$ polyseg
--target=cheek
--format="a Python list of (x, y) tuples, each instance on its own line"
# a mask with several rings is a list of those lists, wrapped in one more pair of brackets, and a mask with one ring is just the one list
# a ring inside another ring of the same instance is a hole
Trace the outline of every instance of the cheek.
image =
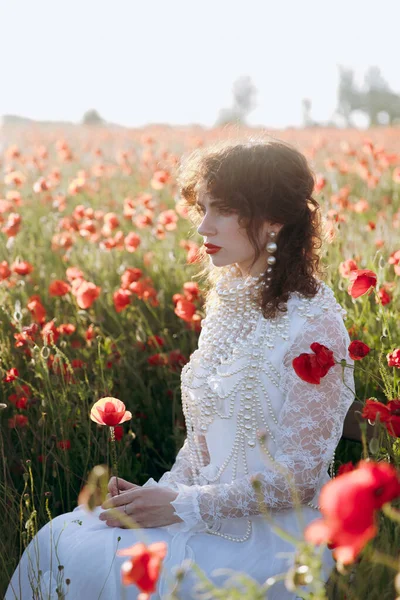
[(244, 228), (241, 228), (236, 231), (236, 239), (239, 239), (242, 245), (248, 246), (251, 247), (251, 244), (246, 231)]
[(240, 227), (237, 221), (236, 217), (226, 219), (225, 223), (221, 223), (221, 226), (226, 234), (237, 240), (239, 238), (246, 237), (246, 231)]

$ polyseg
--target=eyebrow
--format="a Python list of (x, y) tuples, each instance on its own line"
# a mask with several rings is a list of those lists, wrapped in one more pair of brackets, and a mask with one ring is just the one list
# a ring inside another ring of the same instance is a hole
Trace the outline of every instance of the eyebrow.
[[(210, 207), (211, 206), (218, 204), (218, 201), (216, 200), (211, 200), (209, 203)], [(196, 204), (201, 205), (199, 206), (205, 207), (203, 206), (205, 205), (200, 202), (196, 200)]]

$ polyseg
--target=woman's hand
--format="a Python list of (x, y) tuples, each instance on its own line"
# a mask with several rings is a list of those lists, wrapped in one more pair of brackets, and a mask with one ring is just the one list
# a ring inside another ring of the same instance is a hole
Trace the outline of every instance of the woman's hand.
[[(176, 499), (178, 493), (170, 488), (155, 486), (144, 488), (136, 485), (133, 489), (128, 489), (122, 493), (109, 498), (102, 504), (102, 508), (112, 509), (124, 513), (124, 506), (126, 506), (126, 515), (136, 523), (139, 527), (144, 528), (160, 527), (183, 521), (176, 515), (174, 515), (175, 509), (170, 503)], [(108, 526), (115, 527), (123, 527), (120, 521), (113, 516), (110, 511), (104, 511), (99, 518), (104, 521)]]

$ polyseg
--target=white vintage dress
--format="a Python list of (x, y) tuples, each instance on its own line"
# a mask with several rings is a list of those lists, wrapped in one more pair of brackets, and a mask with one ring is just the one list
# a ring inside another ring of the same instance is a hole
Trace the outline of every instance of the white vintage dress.
[[(121, 590), (120, 567), (125, 558), (115, 556), (116, 551), (139, 541), (149, 542), (166, 541), (168, 549), (154, 599), (169, 599), (174, 583), (175, 567), (190, 558), (218, 585), (222, 586), (227, 575), (212, 575), (216, 569), (230, 569), (247, 574), (262, 584), (270, 577), (287, 571), (294, 561), (295, 548), (275, 533), (261, 512), (251, 483), (254, 477), (260, 481), (264, 500), (275, 523), (300, 539), (306, 524), (321, 516), (316, 507), (321, 486), (329, 480), (328, 467), (341, 436), (345, 416), (353, 400), (354, 381), (352, 370), (336, 364), (317, 385), (304, 382), (293, 372), (292, 359), (302, 353), (311, 353), (310, 343), (317, 342), (332, 349), (335, 360), (354, 364), (348, 354), (349, 337), (343, 321), (345, 312), (336, 301), (331, 288), (321, 281), (319, 293), (311, 300), (293, 293), (287, 303), (288, 312), (272, 320), (264, 318), (255, 300), (255, 280), (244, 280), (232, 266), (219, 283), (217, 301), (208, 306), (196, 350), (182, 370), (182, 399), (187, 429), (187, 437), (171, 470), (163, 475), (157, 484), (151, 477), (144, 486), (166, 486), (180, 492), (172, 505), (183, 521), (169, 526), (136, 530), (110, 528), (98, 518), (102, 507), (89, 514), (79, 505), (74, 511), (59, 516), (40, 530), (23, 555), (6, 594), (6, 599), (58, 598), (55, 587), (62, 582), (69, 599), (136, 599), (139, 591), (134, 584)], [(268, 592), (268, 600), (292, 600), (297, 597), (280, 582)], [(195, 597), (194, 585), (197, 579), (191, 573), (184, 578), (179, 594), (184, 600)], [(38, 561), (42, 572), (41, 585), (43, 596), (33, 596), (29, 583)], [(296, 513), (288, 476), (292, 476), (303, 506)], [(334, 563), (329, 550), (325, 548), (324, 561), (326, 579)]]

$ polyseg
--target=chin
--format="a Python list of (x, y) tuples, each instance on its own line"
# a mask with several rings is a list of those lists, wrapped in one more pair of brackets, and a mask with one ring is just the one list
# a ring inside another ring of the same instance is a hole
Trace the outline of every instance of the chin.
[(210, 257), (210, 261), (214, 264), (216, 264), (221, 267), (226, 266), (228, 266), (235, 263), (225, 260), (227, 259), (218, 258), (217, 254), (215, 255), (209, 255)]

